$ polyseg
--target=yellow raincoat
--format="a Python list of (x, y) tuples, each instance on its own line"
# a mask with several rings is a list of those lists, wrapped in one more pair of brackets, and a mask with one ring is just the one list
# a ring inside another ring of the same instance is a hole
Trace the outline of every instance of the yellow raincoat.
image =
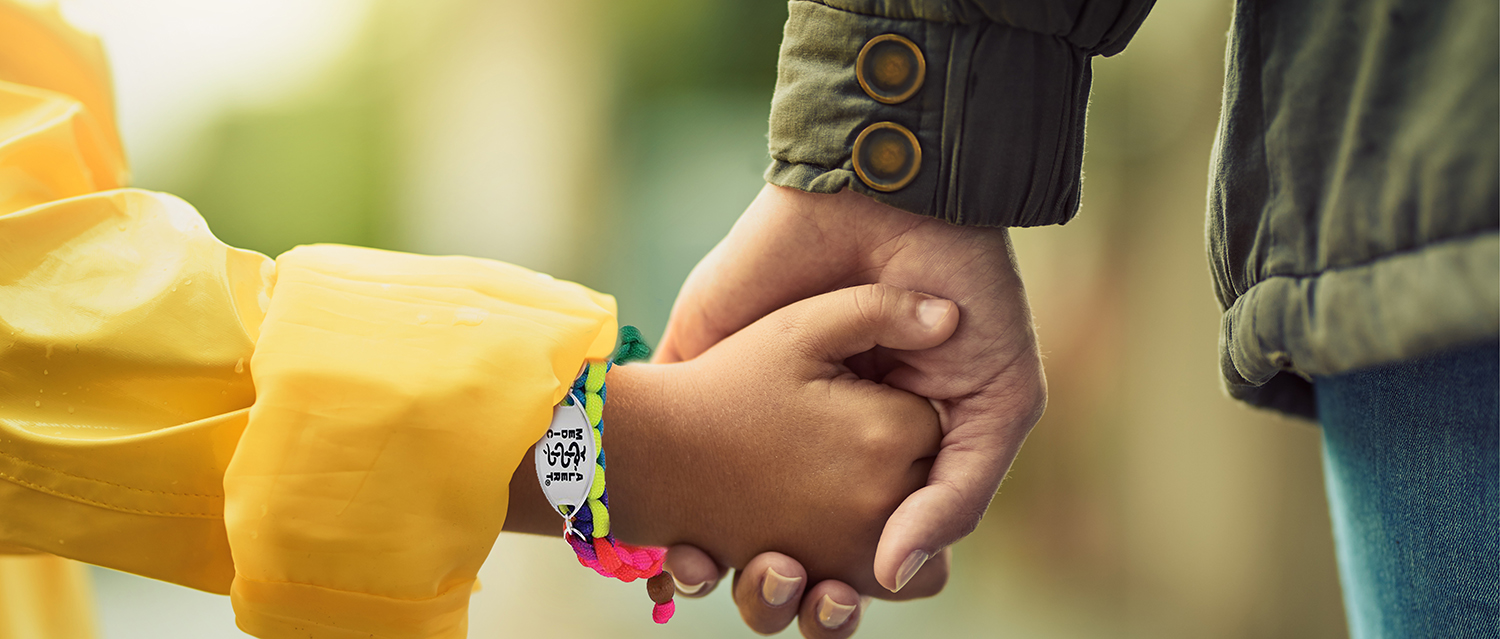
[(87, 590), (71, 558), (231, 596), (240, 628), (260, 637), (463, 637), (474, 579), (505, 519), (509, 478), (584, 360), (605, 358), (615, 339), (614, 301), (610, 297), (505, 263), (461, 257), (429, 257), (340, 246), (298, 247), (275, 260), (219, 243), (192, 206), (170, 195), (127, 188), (106, 63), (97, 41), (70, 28), (54, 12), (0, 1), (0, 637), (77, 637), (89, 633)]

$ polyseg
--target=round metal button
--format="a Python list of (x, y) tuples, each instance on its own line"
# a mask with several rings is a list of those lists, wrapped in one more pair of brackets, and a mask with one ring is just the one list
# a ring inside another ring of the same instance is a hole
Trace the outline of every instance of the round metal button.
[(883, 34), (868, 41), (859, 53), (856, 62), (856, 77), (861, 87), (872, 98), (885, 104), (896, 104), (907, 100), (919, 90), (925, 77), (925, 61), (918, 47), (907, 38), (893, 34)]
[(917, 139), (908, 129), (892, 122), (879, 122), (866, 127), (857, 137), (854, 143), (852, 156), (854, 168), (859, 178), (872, 189), (889, 192), (903, 188), (915, 178), (921, 166), (921, 150)]

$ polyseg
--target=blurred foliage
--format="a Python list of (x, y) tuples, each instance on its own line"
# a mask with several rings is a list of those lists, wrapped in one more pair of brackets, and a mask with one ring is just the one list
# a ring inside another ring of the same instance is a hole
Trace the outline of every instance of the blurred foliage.
[(387, 117), (381, 104), (367, 85), (351, 84), (346, 91), (328, 94), (285, 109), (229, 115), (213, 127), (202, 142), (206, 147), (196, 170), (198, 177), (177, 189), (178, 194), (197, 206), (220, 238), (231, 245), (252, 249), (274, 256), (302, 242), (330, 242), (383, 247), (390, 245), (380, 226), (391, 213), (390, 187), (391, 175)]
[[(423, 51), (468, 12), (473, 3), (447, 1), (420, 5), (392, 1), (378, 3), (366, 34), (319, 91), (275, 108), (226, 112), (197, 146), (197, 162), (166, 186), (198, 206), (218, 235), (228, 243), (275, 255), (303, 242), (336, 242), (395, 248), (401, 241), (391, 236), (389, 218), (393, 213), (393, 117), (401, 89), (396, 71), (422, 65)], [(638, 0), (599, 5), (609, 57), (618, 133), (630, 136), (635, 118), (650, 122), (658, 101), (679, 94), (753, 94), (766, 105), (775, 81), (777, 52), (786, 11), (784, 3), (729, 0)], [(649, 153), (637, 136), (620, 139), (628, 153)], [(410, 18), (427, 23), (413, 28)], [(584, 34), (600, 32), (581, 27)]]
[(611, 22), (618, 26), (611, 34), (618, 41), (622, 102), (629, 104), (638, 99), (677, 92), (711, 93), (761, 91), (767, 103), (776, 78), (776, 61), (787, 10), (785, 3), (765, 0), (638, 0), (608, 3)]

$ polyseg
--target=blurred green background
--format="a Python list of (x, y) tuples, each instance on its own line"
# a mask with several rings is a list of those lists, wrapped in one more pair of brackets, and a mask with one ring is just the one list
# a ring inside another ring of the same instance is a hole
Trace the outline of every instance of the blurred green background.
[[(138, 186), (176, 193), (197, 206), (223, 241), (274, 255), (302, 242), (341, 242), (428, 253), (477, 255), (515, 262), (617, 295), (623, 320), (658, 340), (677, 289), (692, 266), (723, 235), (763, 183), (767, 115), (786, 4), (767, 0), (358, 0), (80, 1), (64, 3), (66, 14), (103, 37), (115, 67), (120, 114)], [(1217, 384), (1217, 309), (1204, 259), (1202, 225), (1208, 156), (1218, 114), (1229, 1), (1160, 2), (1125, 55), (1096, 61), (1082, 213), (1066, 227), (1019, 230), (1013, 234), (1038, 320), (1051, 391), (1048, 413), (1034, 432), (979, 530), (954, 548), (953, 580), (938, 598), (896, 605), (877, 602), (867, 611), (860, 637), (1333, 637), (1345, 635), (1314, 427), (1251, 411), (1224, 398)], [(753, 637), (740, 623), (726, 588), (701, 601), (682, 601), (677, 618), (664, 628), (650, 623), (639, 588), (604, 581), (578, 565), (560, 539), (503, 535), (482, 574), (484, 589), (474, 597), (471, 637)], [(103, 637), (238, 637), (226, 599), (114, 572), (95, 570)]]

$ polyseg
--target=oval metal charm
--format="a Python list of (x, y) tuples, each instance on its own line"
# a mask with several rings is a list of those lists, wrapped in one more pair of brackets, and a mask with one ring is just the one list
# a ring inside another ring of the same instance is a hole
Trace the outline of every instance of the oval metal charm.
[(555, 407), (551, 425), (535, 447), (535, 463), (539, 483), (548, 501), (559, 514), (569, 518), (580, 508), (584, 507), (595, 477), (597, 454), (594, 437), (581, 397), (570, 393), (572, 405), (560, 404)]

